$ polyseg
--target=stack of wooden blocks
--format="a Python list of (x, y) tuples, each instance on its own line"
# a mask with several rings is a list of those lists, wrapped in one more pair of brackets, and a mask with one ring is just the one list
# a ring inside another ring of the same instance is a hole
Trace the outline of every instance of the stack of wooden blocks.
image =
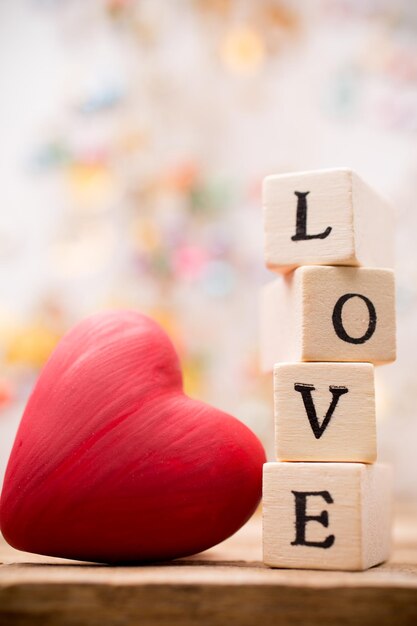
[(269, 176), (265, 179), (263, 191), (266, 265), (282, 275), (264, 287), (261, 298), (261, 355), (263, 370), (274, 370), (275, 446), (277, 461), (265, 464), (263, 494), (263, 530), (264, 562), (272, 567), (350, 570), (363, 570), (386, 560), (389, 556), (391, 528), (391, 467), (377, 462), (374, 375), (374, 365), (395, 361), (396, 352), (395, 291), (393, 267), (393, 219), (391, 209), (350, 169), (334, 169), (321, 171)]

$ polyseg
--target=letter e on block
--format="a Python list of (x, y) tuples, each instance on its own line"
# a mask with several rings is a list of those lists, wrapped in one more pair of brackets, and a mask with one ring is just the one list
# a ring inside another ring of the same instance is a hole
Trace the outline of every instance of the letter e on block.
[(263, 486), (263, 551), (265, 564), (272, 567), (360, 571), (383, 562), (389, 557), (391, 546), (391, 521), (392, 513), (391, 490), (391, 467), (381, 464), (368, 465), (357, 463), (266, 463), (264, 467)]

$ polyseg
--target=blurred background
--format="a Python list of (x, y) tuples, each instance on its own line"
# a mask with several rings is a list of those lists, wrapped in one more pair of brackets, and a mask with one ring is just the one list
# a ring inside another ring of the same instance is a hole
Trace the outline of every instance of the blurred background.
[(257, 432), (272, 455), (272, 377), (258, 372), (258, 288), (273, 277), (263, 266), (263, 253), (260, 187), (265, 174), (338, 166), (350, 166), (391, 201), (397, 213), (398, 363), (377, 369), (377, 396), (380, 457), (395, 464), (397, 495), (417, 499), (417, 277), (417, 3), (413, 0), (256, 0), (16, 0), (0, 2), (0, 179), (0, 481), (24, 405), (42, 366), (62, 334), (85, 315), (108, 308), (134, 308), (149, 314), (166, 328), (181, 355), (187, 392), (236, 415)]

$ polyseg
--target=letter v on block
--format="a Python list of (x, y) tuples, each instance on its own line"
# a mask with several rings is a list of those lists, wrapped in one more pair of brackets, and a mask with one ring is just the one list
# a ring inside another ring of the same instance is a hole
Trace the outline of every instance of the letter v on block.
[(316, 439), (320, 439), (329, 424), (337, 405), (341, 395), (348, 393), (348, 388), (344, 386), (329, 386), (329, 390), (332, 395), (332, 399), (321, 425), (319, 423), (312, 395), (312, 392), (316, 390), (313, 384), (295, 383), (294, 386), (294, 390), (301, 393), (305, 409), (313, 432)]
[(375, 410), (374, 367), (368, 363), (310, 362), (308, 363), (277, 363), (274, 368), (275, 449), (277, 459), (281, 461), (313, 461), (371, 463), (376, 461), (376, 433)]

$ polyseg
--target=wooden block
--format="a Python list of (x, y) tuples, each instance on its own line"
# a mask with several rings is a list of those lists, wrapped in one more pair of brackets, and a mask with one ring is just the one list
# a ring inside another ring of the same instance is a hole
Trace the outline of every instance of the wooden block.
[(271, 371), (275, 363), (284, 361), (367, 361), (376, 364), (391, 362), (396, 359), (395, 290), (393, 270), (364, 268), (306, 266), (296, 269), (291, 275), (279, 277), (263, 288), (261, 294), (261, 329), (260, 345), (262, 370)]
[(287, 568), (346, 570), (363, 570), (385, 561), (389, 557), (391, 545), (391, 467), (381, 464), (368, 465), (353, 463), (268, 463), (264, 465), (263, 500), (263, 538), (264, 561), (268, 566)]
[(284, 363), (275, 365), (274, 370), (275, 438), (277, 458), (282, 461), (329, 461), (374, 463), (377, 454), (376, 443), (375, 402), (374, 381), (374, 367), (367, 363)]
[(348, 169), (330, 169), (271, 176), (265, 178), (263, 188), (264, 224), (265, 238), (265, 263), (270, 269), (284, 273), (301, 265), (337, 265), (383, 267), (393, 267), (393, 225), (394, 221), (393, 212), (386, 202), (364, 183), (356, 173)]

